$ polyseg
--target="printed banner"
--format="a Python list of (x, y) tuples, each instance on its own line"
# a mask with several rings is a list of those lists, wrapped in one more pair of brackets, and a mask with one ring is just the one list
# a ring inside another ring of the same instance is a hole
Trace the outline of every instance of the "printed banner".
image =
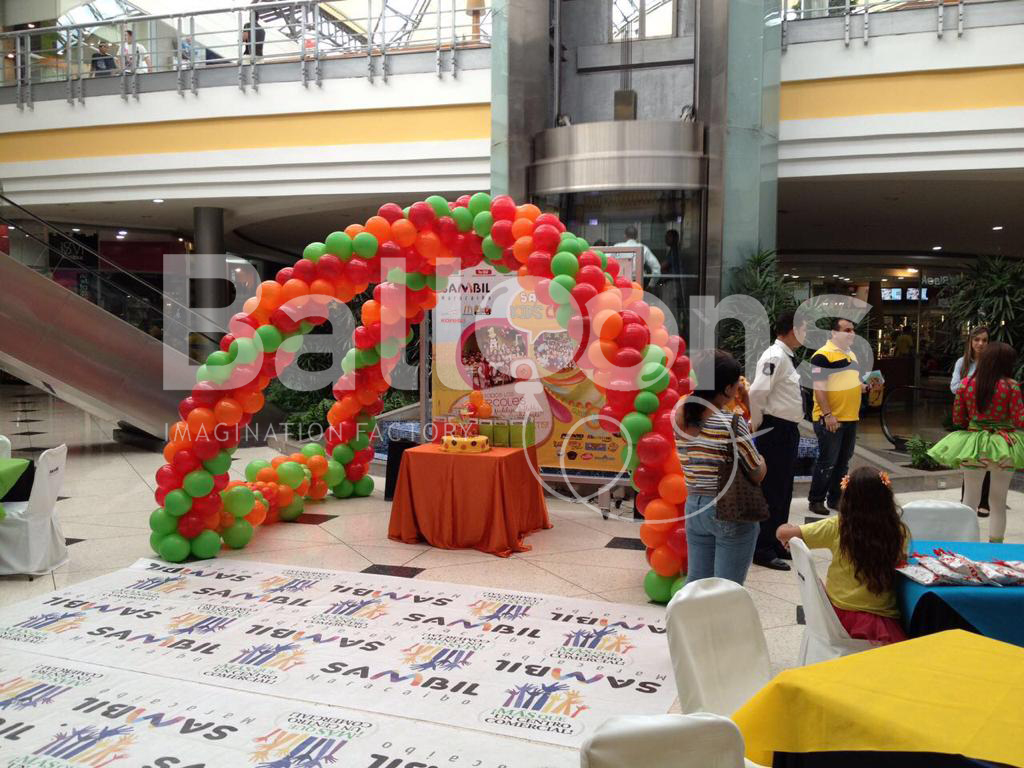
[[(482, 765), (531, 766), (576, 764), (575, 748), (602, 722), (612, 715), (666, 713), (675, 696), (661, 609), (362, 574), (296, 568), (227, 560), (182, 566), (142, 559), (132, 567), (0, 610), (0, 756), (17, 741), (20, 762), (0, 762), (0, 766), (108, 765), (93, 737), (114, 730), (139, 742), (140, 756), (131, 765), (201, 765), (184, 746), (194, 740), (235, 755), (234, 759), (207, 759), (209, 766), (253, 765), (256, 738), (297, 746), (300, 734), (320, 739), (343, 738), (360, 759), (340, 764), (376, 768), (410, 768), (418, 762), (401, 751), (415, 747), (423, 765), (439, 765), (449, 758), (423, 757), (427, 752), (476, 754)], [(171, 703), (190, 726), (172, 740), (148, 733), (162, 726), (118, 730)], [(494, 734), (530, 742), (501, 752), (488, 747)], [(64, 746), (80, 732), (90, 734), (80, 748), (65, 752)], [(321, 763), (275, 762), (269, 756), (261, 765), (280, 768)], [(66, 762), (24, 762), (31, 755), (59, 758)], [(156, 752), (182, 761), (155, 763)], [(221, 723), (237, 728), (218, 738)], [(88, 753), (92, 762), (67, 759)], [(413, 721), (396, 728), (395, 716)], [(339, 704), (345, 711), (315, 707)], [(310, 729), (289, 728), (301, 721)]]
[[(597, 428), (596, 421), (573, 427), (587, 416), (598, 415), (603, 397), (572, 360), (577, 343), (555, 320), (553, 309), (520, 284), (514, 275), (502, 274), (484, 263), (458, 274), (439, 298), (435, 321), (432, 379), (432, 413), (437, 417), (457, 413), (467, 406), (470, 391), (480, 389), (493, 408), (493, 418), (523, 422), (525, 409), (532, 411), (539, 463), (542, 469), (565, 469), (615, 473), (621, 469), (620, 451), (624, 441)], [(620, 274), (631, 279), (636, 272), (636, 250), (625, 248), (608, 256), (620, 262)], [(531, 395), (519, 382), (525, 379), (539, 380), (543, 391)]]

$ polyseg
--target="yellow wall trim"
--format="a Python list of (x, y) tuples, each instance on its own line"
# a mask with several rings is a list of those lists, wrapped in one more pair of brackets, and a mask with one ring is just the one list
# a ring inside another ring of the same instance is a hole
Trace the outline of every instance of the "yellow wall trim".
[(127, 125), (115, 125), (19, 132), (0, 135), (0, 163), (41, 161), (70, 158), (247, 149), (456, 140), (490, 138), (490, 104), (473, 104), (375, 110), (364, 110), (173, 121)]
[(794, 120), (884, 114), (979, 109), (1024, 106), (1024, 66), (999, 68), (966, 69), (890, 74), (873, 76), (787, 82), (781, 85), (780, 106), (780, 120)]

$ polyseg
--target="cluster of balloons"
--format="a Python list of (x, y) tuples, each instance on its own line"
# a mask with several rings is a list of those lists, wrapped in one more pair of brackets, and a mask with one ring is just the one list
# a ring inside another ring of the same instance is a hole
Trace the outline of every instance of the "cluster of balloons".
[[(370, 441), (390, 374), (426, 311), (434, 307), (454, 261), (467, 269), (485, 262), (501, 273), (513, 273), (544, 302), (553, 306), (558, 322), (579, 342), (574, 360), (590, 374), (607, 401), (601, 412), (601, 426), (629, 438), (623, 460), (632, 471), (640, 509), (647, 519), (640, 529), (652, 570), (644, 582), (651, 599), (666, 601), (686, 568), (685, 530), (681, 521), (686, 489), (673, 444), (672, 410), (690, 390), (690, 367), (682, 340), (666, 330), (663, 311), (644, 302), (641, 285), (622, 276), (617, 262), (566, 230), (559, 218), (530, 204), (519, 205), (509, 196), (480, 193), (448, 201), (437, 194), (403, 209), (393, 202), (381, 206), (375, 216), (306, 246), (301, 259), (264, 283), (231, 321), (230, 332), (197, 372), (197, 385), (179, 408), (181, 420), (171, 428), (165, 464), (158, 472), (157, 509), (151, 519), (153, 549), (167, 560), (215, 556), (222, 540), (229, 546), (245, 546), (257, 525), (299, 516), (304, 498), (364, 496), (372, 492)], [(229, 484), (227, 470), (243, 429), (263, 404), (265, 389), (272, 377), (294, 360), (304, 334), (326, 321), (331, 301), (348, 302), (374, 283), (373, 298), (363, 304), (352, 347), (343, 357), (323, 448), (307, 445), (300, 454), (248, 465), (245, 484)], [(494, 413), (479, 391), (471, 394), (469, 407), (482, 419)]]
[(483, 419), (490, 419), (493, 415), (493, 406), (485, 400), (483, 393), (479, 390), (472, 390), (469, 396), (466, 410), (473, 416)]

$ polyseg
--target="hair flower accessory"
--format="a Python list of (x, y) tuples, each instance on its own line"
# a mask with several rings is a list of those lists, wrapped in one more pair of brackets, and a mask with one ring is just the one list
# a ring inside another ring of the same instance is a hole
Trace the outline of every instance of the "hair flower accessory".
[[(889, 474), (884, 470), (879, 472), (879, 479), (886, 487), (891, 489), (892, 486)], [(842, 491), (846, 490), (850, 481), (850, 475), (848, 474), (843, 476), (840, 482), (840, 487)]]
[(846, 490), (850, 480), (850, 475), (846, 473), (842, 478), (840, 482), (840, 487), (842, 491)]

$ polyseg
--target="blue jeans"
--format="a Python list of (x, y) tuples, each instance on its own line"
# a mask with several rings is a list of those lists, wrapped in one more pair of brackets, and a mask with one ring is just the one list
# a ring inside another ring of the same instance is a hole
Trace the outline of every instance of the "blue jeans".
[[(742, 585), (752, 561), (760, 527), (758, 523), (721, 521), (715, 518), (714, 496), (691, 493), (686, 500), (686, 529), (688, 553), (688, 566), (687, 583), (712, 576), (727, 579)], [(694, 515), (702, 506), (706, 508)]]
[(836, 432), (829, 432), (825, 427), (823, 422), (820, 420), (814, 424), (814, 430), (818, 440), (818, 456), (814, 466), (808, 499), (811, 503), (824, 501), (826, 505), (834, 509), (838, 508), (841, 491), (841, 479), (847, 474), (850, 460), (853, 455), (856, 441), (857, 421), (841, 421)]

